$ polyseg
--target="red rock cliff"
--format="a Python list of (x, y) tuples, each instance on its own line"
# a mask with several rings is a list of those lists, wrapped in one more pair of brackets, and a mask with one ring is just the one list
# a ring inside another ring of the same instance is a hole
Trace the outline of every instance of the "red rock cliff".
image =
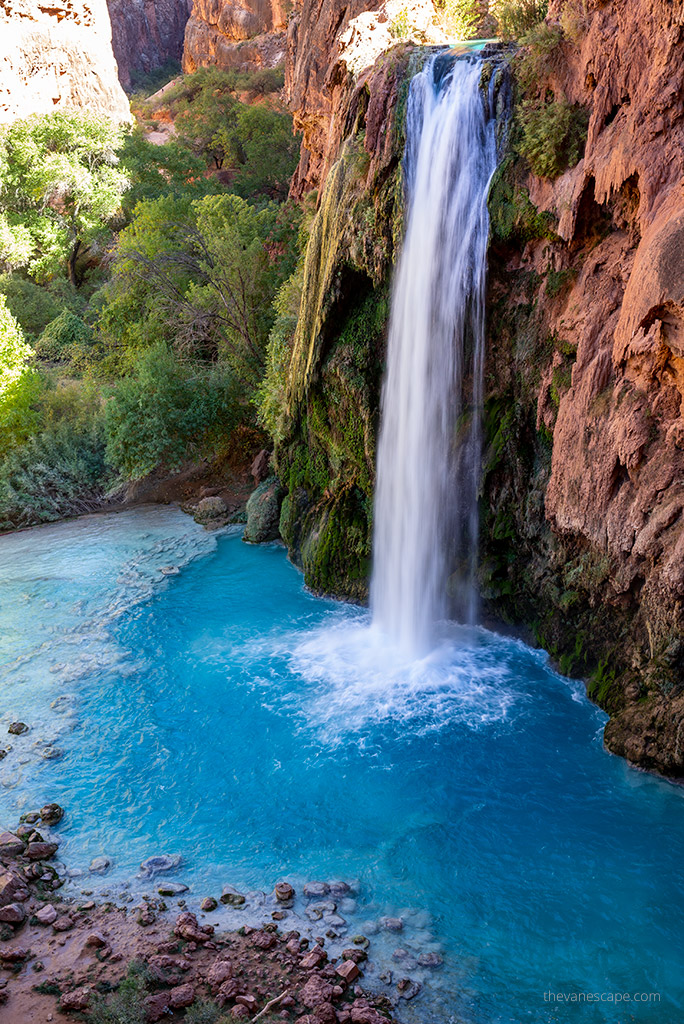
[[(591, 0), (575, 6), (574, 32), (559, 43), (548, 62), (548, 89), (584, 107), (590, 116), (584, 159), (551, 184), (529, 175), (517, 185), (517, 203), (526, 189), (536, 209), (554, 215), (555, 229), (527, 242), (523, 237), (495, 243), (492, 261), (490, 375), (492, 409), (508, 411), (507, 435), (490, 434), (507, 459), (495, 465), (486, 481), (492, 518), (484, 540), (497, 599), (512, 617), (535, 621), (539, 638), (579, 674), (591, 674), (590, 691), (614, 716), (606, 730), (607, 746), (637, 763), (674, 775), (684, 775), (684, 423), (684, 7), (664, 0), (612, 3)], [(552, 0), (548, 20), (552, 24), (563, 14), (562, 0)], [(531, 405), (536, 406), (536, 438), (524, 420)]]
[(130, 118), (128, 102), (118, 80), (116, 63), (112, 51), (111, 28), (105, 0), (51, 0), (45, 3), (26, 0), (0, 0), (0, 120), (9, 120), (35, 113), (44, 113), (59, 107), (81, 107), (122, 121)]
[(107, 0), (112, 27), (112, 43), (121, 82), (126, 89), (131, 85), (131, 74), (137, 71), (147, 73), (163, 65), (170, 59), (181, 61), (186, 24), (190, 13), (191, 0)]
[(282, 63), (285, 56), (285, 32), (287, 21), (286, 0), (193, 0), (192, 13), (186, 29), (183, 62), (184, 71), (191, 72), (202, 66), (215, 65), (222, 68), (272, 67)]

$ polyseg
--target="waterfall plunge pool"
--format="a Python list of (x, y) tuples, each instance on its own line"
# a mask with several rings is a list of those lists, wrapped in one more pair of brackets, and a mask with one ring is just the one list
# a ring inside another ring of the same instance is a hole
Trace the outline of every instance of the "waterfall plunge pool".
[[(208, 533), (175, 508), (150, 508), (92, 517), (0, 537), (1, 746), (13, 748), (0, 765), (0, 822), (11, 827), (22, 812), (54, 799), (66, 807), (59, 858), (84, 874), (70, 883), (74, 890), (153, 892), (137, 874), (141, 860), (158, 853), (181, 854), (184, 863), (171, 877), (190, 886), (189, 905), (227, 885), (268, 892), (284, 877), (300, 892), (306, 880), (353, 880), (355, 894), (338, 903), (337, 913), (349, 923), (339, 948), (357, 933), (369, 934), (371, 967), (364, 983), (382, 989), (379, 974), (407, 977), (423, 982), (421, 996), (396, 1008), (400, 1019), (418, 1022), (673, 1022), (684, 1019), (684, 977), (681, 940), (684, 929), (684, 794), (680, 788), (631, 769), (602, 749), (603, 714), (586, 700), (582, 686), (551, 672), (544, 654), (482, 629), (468, 643), (456, 632), (422, 663), (403, 663), (369, 627), (366, 611), (311, 597), (280, 546), (247, 547), (235, 530)], [(604, 1001), (552, 1003), (547, 993), (604, 993)], [(229, 923), (271, 915), (254, 897)], [(613, 993), (660, 993), (660, 1002), (612, 1002)], [(88, 875), (90, 861), (103, 854), (113, 861), (108, 876)], [(374, 931), (384, 915), (404, 918), (403, 932)], [(438, 971), (420, 965), (418, 957), (433, 952), (445, 957)], [(25, 736), (6, 736), (8, 723), (19, 718), (31, 726)], [(299, 898), (286, 928), (305, 915), (306, 901)], [(45, 749), (60, 749), (59, 759), (44, 758)], [(166, 564), (179, 567), (178, 575), (163, 576)], [(323, 933), (325, 921), (311, 925), (313, 935)]]

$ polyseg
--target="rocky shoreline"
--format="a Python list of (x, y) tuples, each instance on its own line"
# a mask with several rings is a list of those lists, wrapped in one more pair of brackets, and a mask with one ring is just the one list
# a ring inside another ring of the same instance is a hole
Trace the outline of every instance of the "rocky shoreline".
[[(182, 1020), (203, 1024), (239, 1019), (268, 1021), (287, 1020), (303, 1024), (392, 1024), (393, 1004), (416, 997), (422, 986), (412, 978), (394, 978), (394, 997), (369, 993), (362, 987), (364, 970), (369, 967), (370, 939), (361, 933), (348, 939), (335, 930), (337, 904), (349, 896), (350, 888), (345, 882), (316, 882), (303, 886), (308, 919), (326, 934), (310, 937), (286, 925), (296, 894), (289, 882), (278, 882), (270, 896), (264, 897), (260, 924), (229, 928), (205, 920), (216, 911), (242, 908), (248, 898), (227, 885), (219, 899), (205, 897), (194, 914), (180, 898), (173, 909), (166, 900), (183, 895), (188, 887), (158, 878), (177, 868), (171, 857), (155, 856), (141, 865), (157, 894), (124, 907), (84, 890), (79, 900), (65, 884), (69, 873), (53, 865), (60, 843), (53, 830), (62, 821), (64, 810), (54, 803), (24, 815), (15, 829), (0, 832), (0, 1022), (66, 1021), (74, 1018), (104, 1024)], [(403, 930), (402, 918), (381, 920), (381, 928), (390, 933)], [(426, 952), (422, 966), (429, 970), (442, 966), (441, 955)], [(330, 938), (342, 939), (347, 948), (339, 950)]]

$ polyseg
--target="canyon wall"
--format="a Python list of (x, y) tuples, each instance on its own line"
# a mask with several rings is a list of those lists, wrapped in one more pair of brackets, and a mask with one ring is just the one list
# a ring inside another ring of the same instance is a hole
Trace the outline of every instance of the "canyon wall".
[[(582, 159), (554, 179), (535, 177), (521, 149), (519, 121), (514, 122), (509, 150), (492, 185), (488, 349), (485, 388), (485, 447), (481, 513), (481, 589), (487, 610), (527, 629), (567, 673), (586, 678), (590, 695), (612, 715), (605, 734), (607, 746), (637, 764), (676, 777), (684, 771), (684, 10), (666, 0), (640, 0), (632, 5), (552, 0), (539, 54), (537, 92), (585, 113), (588, 125)], [(401, 235), (403, 116), (408, 84), (426, 49), (405, 43), (354, 64), (355, 44), (367, 20), (371, 24), (360, 51), (385, 23), (387, 9), (363, 0), (348, 7), (337, 0), (304, 0), (292, 17), (288, 34), (287, 91), (305, 140), (292, 194), (321, 189), (304, 268), (302, 306), (294, 336), (284, 428), (276, 446), (276, 466), (287, 491), (280, 531), (313, 589), (363, 600), (367, 594), (376, 436), (390, 278)]]
[(82, 108), (123, 121), (130, 118), (128, 101), (118, 80), (116, 63), (112, 51), (111, 27), (105, 0), (53, 0), (44, 3), (31, 0), (0, 0), (0, 120), (5, 121), (66, 107)]
[(542, 82), (552, 93), (586, 109), (589, 119), (583, 160), (552, 182), (534, 177), (514, 150), (492, 190), (487, 421), (489, 443), (485, 466), (482, 584), (493, 608), (515, 622), (525, 621), (566, 670), (589, 679), (589, 692), (612, 716), (604, 734), (609, 748), (638, 764), (675, 776), (684, 775), (684, 101), (684, 9), (665, 0), (647, 0), (627, 5), (591, 1), (571, 8), (575, 21), (570, 21), (559, 0), (550, 4), (549, 24), (560, 18), (571, 27), (543, 57)]
[(136, 72), (148, 74), (171, 60), (181, 62), (186, 26), (193, 0), (107, 0), (112, 28), (112, 44), (121, 83), (127, 89), (134, 83)]
[(183, 60), (183, 70), (189, 73), (203, 66), (217, 66), (224, 69), (232, 68), (241, 69), (260, 67), (274, 67), (281, 64), (285, 57), (285, 34), (289, 9), (288, 0), (193, 0), (192, 14), (186, 26)]

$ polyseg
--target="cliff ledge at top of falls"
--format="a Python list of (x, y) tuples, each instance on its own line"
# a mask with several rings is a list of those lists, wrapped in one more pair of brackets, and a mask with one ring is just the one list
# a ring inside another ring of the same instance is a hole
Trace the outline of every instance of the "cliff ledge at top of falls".
[(282, 63), (285, 57), (285, 32), (287, 24), (287, 6), (284, 0), (193, 0), (192, 13), (186, 27), (182, 69), (188, 74), (203, 66), (216, 66), (223, 69), (236, 68), (274, 67)]
[(295, 129), (303, 134), (300, 161), (292, 182), (291, 194), (298, 198), (323, 184), (330, 166), (337, 158), (348, 127), (344, 121), (353, 80), (357, 79), (385, 53), (397, 47), (400, 41), (396, 26), (401, 18), (403, 40), (410, 38), (425, 45), (448, 43), (432, 0), (303, 0), (299, 0), (289, 21), (287, 42), (286, 97), (294, 115)]
[(52, 0), (48, 3), (37, 3), (30, 0), (0, 0), (0, 121), (9, 121), (35, 113), (44, 113), (64, 107), (81, 108), (122, 121), (130, 120), (129, 104), (118, 78), (116, 63), (112, 52), (111, 29), (106, 0)]

